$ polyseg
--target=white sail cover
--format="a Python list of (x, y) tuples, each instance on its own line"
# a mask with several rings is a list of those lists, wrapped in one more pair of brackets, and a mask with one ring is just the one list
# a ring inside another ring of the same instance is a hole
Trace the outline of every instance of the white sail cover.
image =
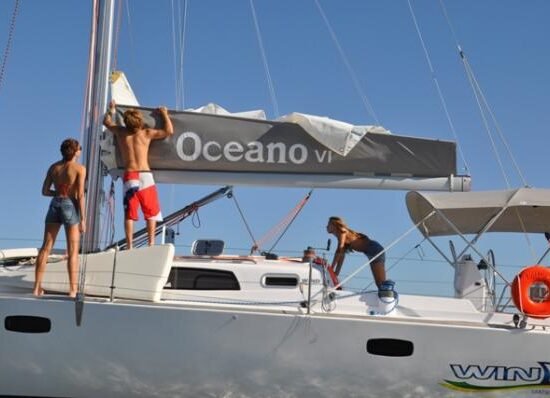
[(382, 127), (378, 126), (355, 126), (348, 123), (324, 117), (299, 113), (293, 113), (283, 116), (277, 120), (283, 122), (295, 123), (301, 126), (307, 133), (321, 144), (342, 156), (347, 156), (350, 151), (360, 142), (367, 132), (376, 133), (384, 133), (389, 134), (390, 132)]
[[(376, 133), (384, 133), (389, 134), (389, 131), (380, 126), (357, 126), (344, 122), (324, 117), (294, 112), (283, 116), (277, 119), (277, 121), (295, 123), (301, 126), (309, 135), (328, 148), (337, 153), (343, 156), (347, 155), (363, 137), (367, 132)], [(111, 76), (111, 87), (112, 97), (118, 105), (139, 106), (137, 99), (124, 73), (120, 71), (114, 71)], [(267, 120), (266, 115), (264, 110), (253, 110), (241, 112), (230, 112), (218, 104), (213, 103), (209, 103), (198, 108), (194, 108), (185, 109), (186, 112), (193, 112), (217, 115), (239, 117), (252, 119)]]
[(110, 75), (111, 87), (111, 96), (114, 101), (118, 104), (123, 104), (129, 106), (139, 106), (139, 103), (124, 73), (119, 71), (115, 71)]
[(539, 233), (550, 231), (550, 189), (521, 188), (513, 190), (474, 192), (434, 193), (418, 192), (408, 192), (406, 199), (407, 207), (412, 220), (415, 225), (433, 210), (437, 210), (441, 214), (436, 214), (419, 226), (420, 231), (426, 236), (438, 236), (455, 235), (456, 232), (445, 219), (446, 218), (463, 234), (476, 234), (482, 231), (490, 222), (494, 222), (489, 227), (486, 232), (516, 232)]

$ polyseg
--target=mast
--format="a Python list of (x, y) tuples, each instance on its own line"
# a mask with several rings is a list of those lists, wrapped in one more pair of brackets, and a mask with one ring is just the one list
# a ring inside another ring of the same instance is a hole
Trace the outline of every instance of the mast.
[(92, 15), (90, 41), (88, 79), (85, 102), (85, 127), (84, 142), (85, 162), (87, 170), (86, 199), (87, 231), (83, 236), (82, 253), (87, 253), (99, 250), (100, 238), (100, 209), (102, 200), (103, 184), (103, 173), (100, 156), (100, 135), (103, 134), (102, 119), (107, 103), (113, 32), (114, 10), (114, 0), (92, 0)]

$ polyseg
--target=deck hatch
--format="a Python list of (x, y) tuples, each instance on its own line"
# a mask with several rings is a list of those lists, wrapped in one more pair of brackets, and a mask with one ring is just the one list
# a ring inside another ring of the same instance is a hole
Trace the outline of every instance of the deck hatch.
[(378, 338), (376, 339), (369, 339), (366, 346), (367, 352), (373, 355), (396, 357), (404, 357), (413, 355), (414, 347), (412, 341), (398, 339), (386, 338)]
[(50, 332), (51, 328), (51, 322), (49, 318), (34, 316), (15, 315), (5, 317), (5, 329), (9, 331), (24, 333), (46, 333)]

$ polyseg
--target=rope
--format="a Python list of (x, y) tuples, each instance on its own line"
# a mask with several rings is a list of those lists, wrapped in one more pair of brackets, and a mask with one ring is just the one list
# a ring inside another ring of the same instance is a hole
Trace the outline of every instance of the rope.
[(277, 119), (280, 115), (274, 87), (272, 79), (269, 68), (264, 46), (258, 21), (254, 5), (253, 0), (250, 0), (250, 5), (254, 23), (256, 34), (265, 71), (269, 90), (275, 116)]
[(181, 17), (182, 13), (181, 8), (181, 0), (177, 4), (176, 8), (174, 4), (174, 0), (171, 0), (172, 16), (171, 20), (172, 28), (172, 41), (174, 77), (175, 96), (176, 104), (176, 109), (180, 110), (184, 108), (184, 97), (183, 63), (184, 57), (185, 43), (188, 9), (188, 2), (184, 0), (183, 13), (183, 20)]
[(523, 186), (529, 186), (518, 164), (490, 106), (480, 86), (460, 44), (443, 1), (444, 0), (440, 0), (440, 4), (445, 18), (457, 47), (469, 81), (473, 91), (480, 111), (484, 126), (489, 137), (496, 158), (504, 178), (507, 187), (510, 188), (508, 177), (504, 169), (500, 155), (499, 155), (486, 118), (485, 111), (489, 113), (499, 137), (518, 175), (522, 182)]
[(362, 89), (359, 80), (350, 63), (325, 13), (318, 0), (315, 0), (315, 3), (319, 11), (321, 16), (325, 23), (332, 39), (352, 80), (354, 87), (357, 93), (360, 97), (365, 108), (367, 113), (377, 122), (375, 123), (379, 125), (381, 124), (371, 104), (366, 95)]
[(508, 189), (512, 188), (511, 186), (506, 173), (500, 156), (493, 137), (482, 105), (480, 100), (480, 96), (477, 87), (477, 83), (474, 74), (469, 65), (463, 50), (459, 46), (459, 52), (460, 56), (465, 68), (466, 73), (474, 94), (476, 101), (478, 105), (485, 130), (487, 134), (496, 159), (501, 171), (503, 178)]
[(177, 82), (178, 81), (177, 74), (178, 68), (176, 58), (177, 60), (176, 39), (176, 28), (175, 17), (176, 13), (174, 9), (174, 0), (171, 0), (171, 13), (172, 35), (172, 41), (173, 63), (174, 80), (175, 82), (174, 86), (175, 90), (175, 95), (176, 109), (180, 110), (178, 101), (179, 99), (178, 85)]
[(424, 54), (429, 67), (430, 73), (434, 82), (439, 99), (442, 105), (450, 128), (454, 138), (457, 143), (457, 147), (462, 161), (464, 165), (465, 172), (470, 175), (470, 169), (465, 157), (462, 147), (459, 143), (458, 136), (449, 112), (447, 104), (445, 100), (430, 57), (424, 40), (420, 30), (419, 25), (410, 0), (407, 0), (412, 19), (418, 36), (423, 49)]
[(135, 50), (134, 40), (132, 32), (132, 22), (128, 0), (126, 0), (126, 14), (128, 27), (129, 37), (130, 57), (132, 65), (135, 65), (134, 54), (136, 53)]
[(182, 28), (181, 36), (180, 41), (180, 70), (181, 70), (179, 78), (180, 96), (180, 105), (181, 109), (184, 109), (185, 105), (184, 79), (183, 74), (183, 67), (185, 44), (185, 40), (187, 27), (188, 9), (188, 1), (186, 0), (184, 4), (184, 8)]
[(253, 246), (251, 250), (251, 254), (256, 250), (258, 249), (258, 244), (254, 236), (241, 208), (236, 198), (236, 194), (233, 194), (233, 199), (239, 213), (251, 238), (253, 242)]
[(117, 12), (117, 16), (114, 29), (114, 36), (113, 43), (114, 41), (113, 52), (113, 60), (111, 70), (116, 70), (117, 63), (118, 57), (118, 48), (120, 28), (121, 24), (122, 6), (123, 2), (119, 0), (118, 5)]
[(467, 63), (469, 72), (472, 74), (472, 79), (474, 82), (487, 112), (489, 113), (493, 122), (495, 128), (501, 141), (504, 146), (509, 157), (513, 164), (516, 171), (522, 182), (522, 186), (529, 186), (516, 160), (506, 139), (494, 114), (489, 104), (488, 103), (482, 90), (474, 76), (473, 71), (471, 67), (466, 59), (463, 51), (461, 51), (464, 56), (465, 62)]
[(10, 52), (13, 40), (14, 33), (16, 25), (16, 18), (18, 13), (19, 7), (19, 0), (15, 0), (14, 8), (12, 14), (9, 27), (8, 36), (5, 49), (4, 50), (4, 54), (1, 66), (0, 67), (0, 88), (2, 85), (5, 73), (7, 62)]

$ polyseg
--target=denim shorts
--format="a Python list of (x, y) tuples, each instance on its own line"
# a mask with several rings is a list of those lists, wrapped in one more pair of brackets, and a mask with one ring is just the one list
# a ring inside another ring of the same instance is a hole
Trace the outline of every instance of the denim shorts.
[[(370, 260), (378, 254), (384, 251), (384, 249), (382, 245), (376, 241), (372, 240), (370, 240), (369, 245), (366, 251), (364, 252)], [(382, 253), (381, 255), (376, 258), (375, 262), (382, 261), (380, 262), (385, 262), (385, 253)]]
[(74, 225), (80, 223), (80, 217), (78, 212), (72, 199), (59, 197), (52, 198), (46, 217), (45, 222), (46, 223), (63, 224), (67, 226)]

